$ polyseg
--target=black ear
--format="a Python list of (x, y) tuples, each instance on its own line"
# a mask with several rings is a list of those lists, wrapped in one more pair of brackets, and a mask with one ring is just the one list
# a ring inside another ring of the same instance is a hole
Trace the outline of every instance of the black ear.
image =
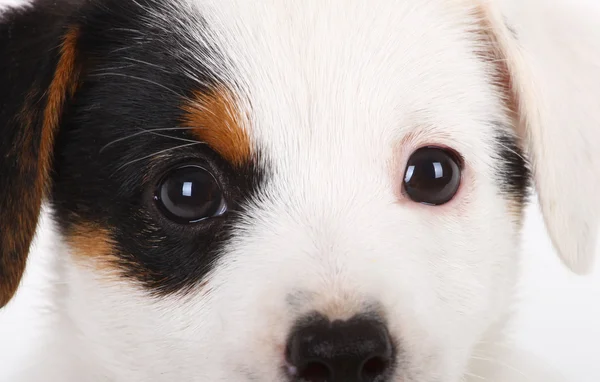
[(5, 11), (0, 16), (0, 308), (7, 304), (17, 290), (25, 268), (30, 245), (35, 234), (43, 198), (47, 194), (52, 167), (54, 140), (60, 125), (61, 116), (69, 98), (73, 96), (78, 84), (79, 72), (77, 50), (79, 31), (76, 23), (72, 22), (73, 9), (69, 3), (57, 1), (39, 1), (27, 8)]

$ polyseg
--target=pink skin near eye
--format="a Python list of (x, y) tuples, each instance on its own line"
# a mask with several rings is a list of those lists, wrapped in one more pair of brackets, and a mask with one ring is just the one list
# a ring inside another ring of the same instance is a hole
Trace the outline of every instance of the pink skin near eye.
[[(466, 212), (470, 199), (469, 197), (475, 186), (472, 175), (472, 169), (466, 159), (462, 158), (461, 153), (452, 147), (451, 143), (440, 137), (433, 139), (411, 133), (399, 142), (393, 151), (393, 157), (390, 162), (390, 174), (392, 181), (392, 185), (394, 194), (398, 203), (411, 208), (419, 208), (434, 211), (437, 213), (445, 213), (460, 214)], [(455, 152), (463, 161), (461, 169), (461, 179), (457, 191), (450, 201), (441, 205), (429, 205), (416, 202), (410, 199), (406, 193), (404, 184), (407, 173), (407, 164), (411, 155), (420, 149), (427, 147), (432, 147), (449, 150)]]

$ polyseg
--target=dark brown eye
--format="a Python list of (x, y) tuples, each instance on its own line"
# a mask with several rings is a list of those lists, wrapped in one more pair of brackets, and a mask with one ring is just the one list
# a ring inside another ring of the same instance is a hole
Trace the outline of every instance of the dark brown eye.
[(461, 180), (461, 167), (460, 160), (454, 152), (444, 149), (436, 147), (424, 147), (414, 152), (411, 156), (408, 161), (404, 179), (404, 188), (407, 195), (415, 202), (431, 205), (441, 205), (450, 201), (458, 191)]
[(155, 199), (161, 211), (170, 219), (178, 223), (185, 224), (193, 223), (224, 214), (227, 209), (223, 194), (219, 184), (213, 175), (207, 170), (199, 166), (190, 165), (177, 168), (165, 175), (159, 184)]

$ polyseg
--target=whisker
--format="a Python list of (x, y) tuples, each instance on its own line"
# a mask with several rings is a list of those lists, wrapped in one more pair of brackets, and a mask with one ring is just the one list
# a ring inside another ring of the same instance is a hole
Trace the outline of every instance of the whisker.
[(149, 134), (157, 136), (162, 137), (168, 138), (183, 142), (188, 142), (190, 143), (199, 142), (198, 140), (190, 139), (179, 137), (169, 135), (156, 132), (148, 132)]
[(142, 31), (136, 29), (128, 28), (117, 27), (113, 27), (108, 30), (114, 31), (125, 32), (127, 32), (132, 33), (140, 35), (144, 35)]
[(137, 63), (142, 64), (159, 69), (165, 72), (168, 72), (167, 68), (163, 66), (156, 64), (155, 64), (141, 60), (132, 58), (133, 57), (123, 57), (123, 59)]
[(131, 50), (137, 47), (138, 46), (143, 45), (149, 43), (149, 41), (136, 40), (136, 44), (122, 47), (111, 50), (108, 54), (110, 56), (116, 53), (124, 51)]
[(186, 130), (197, 129), (194, 127), (175, 127), (171, 128), (165, 128), (147, 129), (139, 128), (142, 130), (132, 134), (124, 137), (118, 138), (110, 142), (104, 146), (99, 150), (99, 155), (107, 148), (111, 146), (116, 143), (138, 136), (148, 133), (171, 138), (183, 141), (192, 142), (198, 142), (198, 141), (177, 137), (157, 133), (157, 132), (164, 131), (182, 130)]
[[(466, 376), (474, 378), (480, 380), (486, 380), (486, 378), (482, 376), (469, 372), (465, 371), (464, 374)], [(463, 380), (466, 381), (466, 379), (467, 378), (463, 377)]]
[(499, 143), (500, 146), (508, 151), (513, 154), (517, 156), (521, 159), (527, 162), (527, 159), (521, 154), (514, 149), (502, 143)]
[(115, 171), (115, 173), (127, 166), (137, 162), (143, 160), (162, 154), (179, 149), (180, 149), (197, 145), (203, 144), (203, 142), (192, 142), (194, 143), (189, 143), (180, 145), (175, 147), (168, 148), (140, 158), (135, 159), (124, 164), (118, 167)]
[(520, 370), (513, 366), (497, 360), (495, 359), (484, 357), (480, 357), (472, 354), (471, 358), (475, 360), (485, 361), (488, 362), (504, 367), (517, 373), (523, 377), (528, 380), (531, 380), (531, 378)]
[(171, 88), (159, 83), (145, 78), (119, 73), (110, 72), (108, 73), (100, 73), (92, 74), (93, 77), (108, 76), (123, 77), (137, 80), (155, 85), (161, 88), (170, 92), (178, 97), (183, 98), (185, 97)]
[(116, 66), (108, 67), (90, 71), (90, 74), (100, 74), (105, 71), (107, 72), (113, 70), (128, 69), (134, 67), (134, 65), (132, 64), (126, 64), (128, 65)]

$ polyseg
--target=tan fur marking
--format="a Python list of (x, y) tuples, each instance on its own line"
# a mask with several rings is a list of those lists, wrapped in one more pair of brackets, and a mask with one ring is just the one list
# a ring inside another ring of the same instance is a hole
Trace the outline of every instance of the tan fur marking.
[[(99, 273), (108, 280), (122, 279), (123, 273), (132, 260), (125, 256), (119, 256), (117, 244), (112, 237), (110, 229), (88, 222), (75, 225), (66, 236), (66, 241), (72, 251), (72, 258), (75, 263), (83, 267), (89, 268)], [(136, 276), (141, 278), (150, 277), (149, 271), (136, 265)]]
[(360, 313), (365, 311), (366, 307), (363, 299), (359, 296), (350, 292), (341, 290), (333, 286), (330, 290), (334, 292), (327, 296), (320, 296), (313, 302), (314, 310), (327, 317), (331, 321), (340, 320), (345, 321), (355, 316)]
[(48, 89), (47, 104), (43, 116), (43, 124), (39, 156), (39, 169), (41, 178), (47, 179), (51, 166), (52, 152), (54, 145), (54, 140), (65, 102), (68, 96), (73, 96), (77, 88), (79, 73), (76, 67), (76, 46), (79, 34), (79, 28), (73, 27), (65, 34), (61, 47), (60, 56), (53, 79)]
[(95, 270), (104, 272), (109, 275), (118, 275), (119, 272), (117, 263), (118, 257), (116, 253), (116, 245), (112, 237), (110, 230), (92, 223), (79, 223), (70, 229), (65, 238), (67, 243), (72, 251), (72, 259), (78, 264), (85, 267), (90, 267)]
[[(481, 45), (481, 49), (477, 52), (483, 61), (489, 63), (493, 66), (495, 78), (494, 85), (501, 91), (505, 105), (513, 126), (517, 129), (521, 126), (519, 101), (513, 85), (510, 69), (508, 65), (497, 38), (493, 31), (493, 26), (490, 24), (487, 12), (482, 6), (476, 8), (476, 17), (479, 23), (477, 42)], [(520, 226), (523, 222), (525, 204), (515, 200), (508, 200), (507, 212), (514, 218), (516, 223)], [(523, 146), (522, 142), (518, 143)]]
[(487, 13), (484, 8), (478, 7), (475, 16), (479, 23), (477, 33), (477, 41), (481, 47), (477, 53), (484, 61), (493, 65), (495, 72), (495, 84), (502, 92), (507, 109), (516, 126), (519, 124), (519, 104), (513, 86), (509, 67), (499, 44), (488, 19)]
[(71, 248), (76, 251), (75, 255), (86, 257), (105, 257), (112, 256), (114, 249), (114, 245), (109, 230), (90, 224), (80, 224), (73, 228), (67, 236), (67, 242)]
[(52, 80), (47, 90), (47, 102), (42, 115), (43, 119), (39, 137), (40, 139), (39, 147), (35, 147), (37, 130), (40, 126), (35, 126), (35, 121), (40, 113), (35, 107), (41, 96), (41, 91), (30, 89), (25, 98), (21, 111), (14, 121), (19, 133), (14, 145), (17, 150), (6, 154), (10, 157), (14, 157), (18, 170), (11, 181), (15, 189), (10, 191), (6, 197), (6, 208), (1, 212), (5, 220), (0, 225), (0, 269), (3, 276), (0, 282), (0, 308), (8, 303), (16, 292), (25, 269), (29, 250), (35, 234), (43, 197), (47, 191), (55, 137), (65, 100), (74, 93), (77, 86), (78, 71), (76, 67), (76, 46), (79, 30), (73, 26), (63, 37), (58, 63)]
[(227, 90), (221, 88), (208, 93), (196, 92), (194, 100), (183, 106), (185, 113), (183, 120), (184, 124), (193, 128), (194, 135), (200, 140), (207, 143), (210, 147), (235, 166), (241, 166), (251, 158), (251, 145), (249, 136), (243, 126), (242, 117), (231, 95)]

